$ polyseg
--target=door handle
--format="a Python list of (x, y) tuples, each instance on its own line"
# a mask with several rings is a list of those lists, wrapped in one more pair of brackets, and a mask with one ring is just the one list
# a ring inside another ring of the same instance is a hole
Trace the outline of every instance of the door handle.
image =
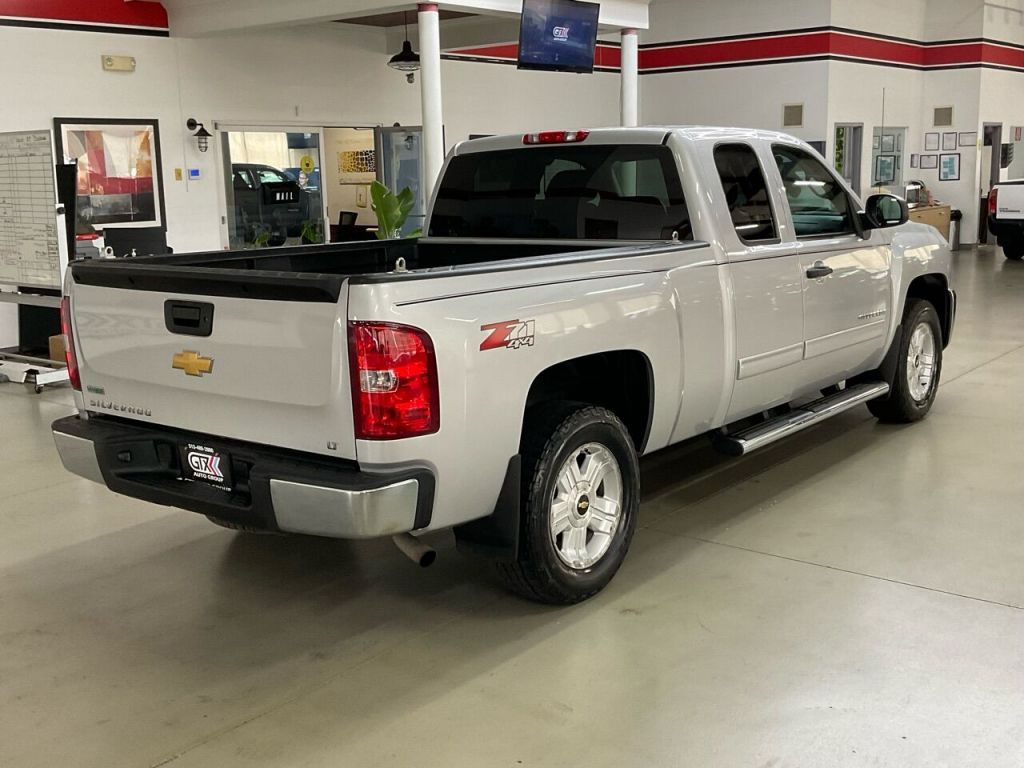
[(206, 302), (198, 302), (167, 300), (164, 305), (165, 326), (170, 333), (205, 337), (211, 336), (214, 310), (214, 304)]
[(826, 277), (832, 274), (834, 270), (830, 267), (826, 266), (822, 261), (817, 261), (814, 265), (807, 270), (806, 275), (809, 279), (818, 279)]

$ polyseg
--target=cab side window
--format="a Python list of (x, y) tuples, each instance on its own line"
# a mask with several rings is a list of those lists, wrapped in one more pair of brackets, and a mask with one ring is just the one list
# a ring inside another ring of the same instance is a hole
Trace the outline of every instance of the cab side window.
[(794, 147), (775, 145), (772, 150), (781, 175), (791, 210), (796, 236), (802, 238), (826, 237), (855, 233), (853, 204), (845, 189), (820, 161), (804, 150)]
[(714, 149), (714, 158), (733, 224), (742, 242), (750, 244), (777, 240), (778, 232), (771, 207), (769, 194), (762, 169), (753, 148), (745, 144), (722, 144)]

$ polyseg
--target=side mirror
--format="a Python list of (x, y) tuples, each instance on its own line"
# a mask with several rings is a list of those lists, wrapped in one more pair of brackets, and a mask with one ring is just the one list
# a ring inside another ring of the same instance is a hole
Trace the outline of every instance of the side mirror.
[(893, 227), (906, 223), (909, 219), (909, 210), (908, 203), (903, 199), (891, 194), (876, 194), (870, 196), (866, 202), (864, 211), (861, 215), (863, 227), (867, 230)]

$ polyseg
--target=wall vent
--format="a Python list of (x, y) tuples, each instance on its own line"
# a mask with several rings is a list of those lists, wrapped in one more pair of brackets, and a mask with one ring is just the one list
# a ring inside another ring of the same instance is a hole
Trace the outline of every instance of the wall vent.
[(947, 107), (938, 107), (934, 109), (934, 127), (951, 127), (953, 124), (953, 106)]
[(783, 112), (783, 127), (803, 127), (803, 120), (804, 104), (792, 104), (790, 105), (784, 105)]

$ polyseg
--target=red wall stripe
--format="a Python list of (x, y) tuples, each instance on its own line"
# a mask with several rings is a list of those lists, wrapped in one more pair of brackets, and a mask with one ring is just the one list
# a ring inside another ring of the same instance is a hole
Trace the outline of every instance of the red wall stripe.
[(133, 26), (163, 29), (168, 27), (167, 13), (161, 3), (138, 0), (131, 2), (119, 0), (0, 0), (0, 17), (10, 17), (76, 24), (93, 24), (113, 26)]
[[(910, 67), (923, 69), (980, 66), (984, 65), (1024, 70), (1024, 48), (987, 41), (948, 42), (933, 44), (887, 39), (875, 36), (834, 30), (815, 30), (796, 34), (780, 33), (733, 40), (694, 41), (641, 47), (639, 54), (640, 73), (650, 73), (664, 70), (744, 65), (816, 58), (838, 57), (885, 65)], [(449, 50), (448, 56), (516, 61), (518, 48), (515, 43)], [(599, 44), (596, 52), (595, 65), (602, 68), (619, 69), (621, 65), (620, 47)]]

